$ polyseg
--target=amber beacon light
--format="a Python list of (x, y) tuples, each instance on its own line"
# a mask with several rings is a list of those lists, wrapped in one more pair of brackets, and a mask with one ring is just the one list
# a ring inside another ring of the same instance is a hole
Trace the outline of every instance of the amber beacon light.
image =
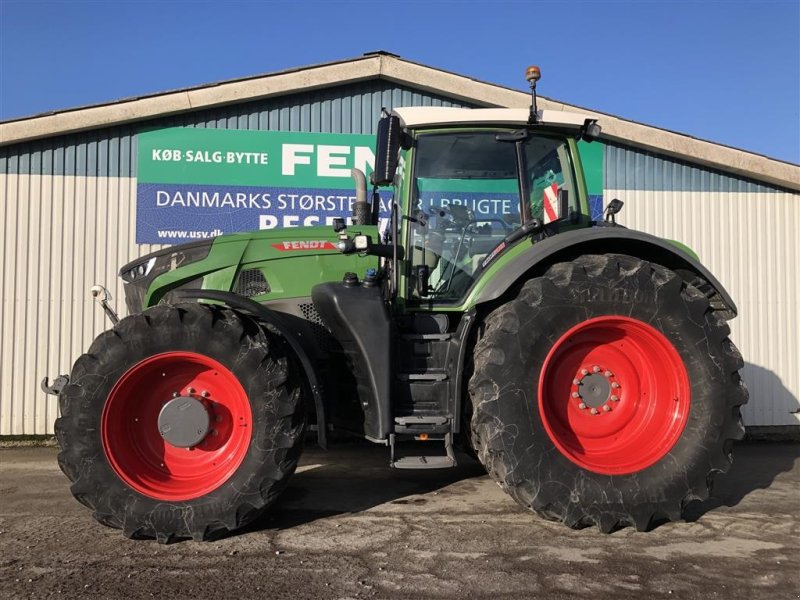
[(534, 124), (538, 123), (536, 87), (537, 82), (541, 77), (541, 72), (538, 66), (532, 65), (526, 69), (525, 77), (530, 85), (532, 98), (532, 102), (530, 110), (529, 123)]

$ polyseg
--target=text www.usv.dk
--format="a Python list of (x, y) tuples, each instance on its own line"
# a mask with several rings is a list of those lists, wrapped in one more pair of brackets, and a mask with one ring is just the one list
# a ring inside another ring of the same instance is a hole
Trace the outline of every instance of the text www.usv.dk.
[(159, 230), (157, 234), (159, 238), (199, 239), (214, 237), (222, 234), (224, 232), (220, 229), (216, 229), (211, 231), (188, 231), (184, 230), (180, 231), (170, 230)]

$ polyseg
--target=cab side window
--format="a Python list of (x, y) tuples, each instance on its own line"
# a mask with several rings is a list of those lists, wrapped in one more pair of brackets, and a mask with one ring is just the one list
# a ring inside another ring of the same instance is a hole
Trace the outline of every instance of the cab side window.
[(558, 202), (565, 197), (571, 210), (577, 210), (575, 203), (577, 199), (572, 182), (568, 151), (563, 141), (546, 138), (535, 138), (526, 145), (527, 178), (530, 192), (529, 203), (532, 217), (546, 223), (558, 219)]

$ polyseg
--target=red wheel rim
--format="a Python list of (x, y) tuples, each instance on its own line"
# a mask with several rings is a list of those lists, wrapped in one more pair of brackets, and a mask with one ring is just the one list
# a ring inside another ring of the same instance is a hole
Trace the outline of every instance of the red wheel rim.
[[(128, 485), (141, 494), (160, 500), (178, 501), (194, 499), (213, 491), (230, 478), (242, 462), (250, 444), (252, 415), (247, 394), (236, 376), (228, 369), (212, 358), (192, 352), (167, 352), (144, 359), (129, 369), (115, 384), (106, 402), (101, 419), (101, 438), (104, 452), (116, 474)], [(209, 416), (210, 430), (200, 442), (190, 448), (173, 447), (160, 435), (158, 421), (160, 409), (176, 395), (194, 397), (205, 406)]]
[(642, 321), (620, 316), (605, 316), (587, 320), (571, 328), (553, 346), (544, 362), (540, 376), (538, 394), (541, 419), (551, 440), (568, 459), (585, 469), (602, 474), (615, 475), (634, 473), (653, 465), (667, 454), (679, 439), (687, 422), (690, 405), (690, 385), (685, 366), (676, 349), (662, 333)]

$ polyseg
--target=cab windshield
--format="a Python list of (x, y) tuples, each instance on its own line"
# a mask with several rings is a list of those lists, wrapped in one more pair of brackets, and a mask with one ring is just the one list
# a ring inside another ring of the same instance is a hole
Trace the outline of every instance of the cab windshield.
[(563, 138), (532, 136), (518, 142), (499, 141), (497, 130), (452, 133), (433, 133), (420, 135), (415, 146), (411, 195), (414, 205), (411, 212), (410, 243), (411, 251), (410, 296), (438, 303), (451, 303), (461, 299), (479, 273), (483, 260), (505, 237), (531, 218), (545, 219), (547, 211), (551, 211), (549, 221), (559, 217), (551, 213), (556, 203), (546, 201), (555, 199), (567, 208), (578, 199), (573, 190), (567, 143)]

